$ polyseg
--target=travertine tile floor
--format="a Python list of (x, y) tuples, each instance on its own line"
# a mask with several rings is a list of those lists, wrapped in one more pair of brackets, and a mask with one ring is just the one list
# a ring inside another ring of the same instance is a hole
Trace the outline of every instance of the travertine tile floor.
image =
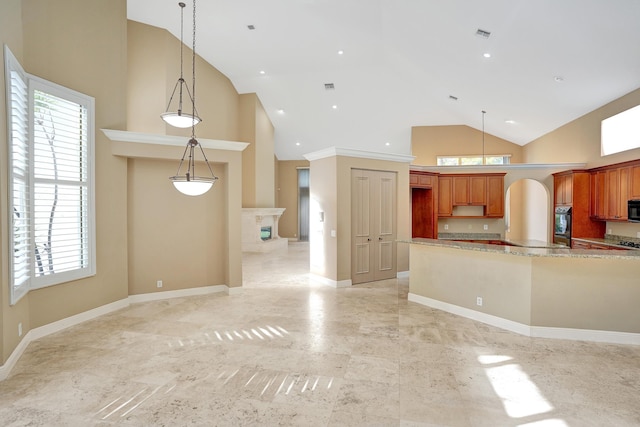
[(31, 343), (9, 378), (0, 384), (0, 425), (90, 426), (129, 425), (136, 426), (291, 425), (316, 426), (328, 425), (567, 426), (640, 426), (640, 347), (526, 338), (407, 301), (408, 280), (390, 280), (339, 290), (315, 283), (308, 278), (308, 245), (296, 242), (285, 254), (244, 256), (245, 293), (237, 296), (213, 295), (138, 304)]

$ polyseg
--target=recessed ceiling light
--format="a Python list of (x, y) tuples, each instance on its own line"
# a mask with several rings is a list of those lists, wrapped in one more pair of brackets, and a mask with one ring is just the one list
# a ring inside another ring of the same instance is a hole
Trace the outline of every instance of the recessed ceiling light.
[(504, 121), (506, 122), (504, 123), (509, 124), (513, 124), (517, 123), (513, 120), (509, 119)]
[(262, 75), (266, 74), (267, 73), (263, 70), (261, 70), (258, 72)]
[(282, 109), (280, 109), (276, 111), (280, 114), (284, 114), (286, 112)]
[(559, 83), (564, 81), (564, 78), (561, 76), (556, 76), (555, 75), (554, 80)]
[(386, 146), (390, 146), (391, 145), (390, 142), (386, 142), (385, 144)]
[(339, 107), (337, 105), (333, 105), (332, 107), (333, 109), (337, 109)]
[(295, 144), (296, 146), (300, 146), (301, 145), (300, 142), (296, 142)]
[(491, 54), (487, 52), (488, 53), (484, 53), (483, 56), (485, 58), (490, 58), (491, 56)]
[(342, 50), (338, 50), (337, 53), (339, 55), (343, 55), (344, 53), (344, 51)]

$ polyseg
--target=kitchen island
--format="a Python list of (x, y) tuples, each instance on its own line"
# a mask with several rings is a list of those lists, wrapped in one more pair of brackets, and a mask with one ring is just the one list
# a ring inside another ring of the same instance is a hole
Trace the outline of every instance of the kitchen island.
[(636, 344), (640, 344), (640, 251), (577, 250), (565, 248), (539, 248), (471, 243), (447, 240), (413, 239), (404, 243), (410, 244), (410, 279), (409, 300), (476, 320), (518, 333), (531, 336)]

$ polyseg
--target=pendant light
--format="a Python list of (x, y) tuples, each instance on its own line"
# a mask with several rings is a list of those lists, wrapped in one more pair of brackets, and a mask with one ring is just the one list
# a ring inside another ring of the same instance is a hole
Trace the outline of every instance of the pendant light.
[[(183, 1), (178, 3), (181, 9), (181, 20), (180, 53), (180, 76), (174, 88), (167, 106), (167, 111), (160, 116), (169, 125), (180, 128), (188, 128), (194, 124), (198, 124), (201, 120), (197, 115), (193, 101), (193, 97), (183, 77), (183, 21), (184, 23), (183, 15), (185, 4)], [(193, 108), (191, 114), (183, 112), (183, 93), (185, 89), (192, 103)], [(176, 93), (177, 90), (179, 97), (177, 111), (170, 111), (173, 99)]]
[[(195, 134), (196, 116), (192, 116), (191, 121), (191, 136), (188, 142), (179, 165), (177, 174), (169, 178), (177, 190), (186, 195), (193, 196), (201, 195), (207, 192), (215, 183), (218, 179), (214, 174), (203, 149), (201, 145), (197, 140)], [(193, 35), (192, 58), (192, 87), (193, 93), (191, 99), (193, 110), (195, 112), (195, 96), (196, 92), (195, 87), (195, 55), (196, 27), (196, 0), (193, 0)], [(195, 166), (195, 156), (197, 147), (199, 148), (210, 174), (207, 178), (196, 175)], [(186, 170), (184, 175), (180, 175), (182, 167), (188, 154)]]

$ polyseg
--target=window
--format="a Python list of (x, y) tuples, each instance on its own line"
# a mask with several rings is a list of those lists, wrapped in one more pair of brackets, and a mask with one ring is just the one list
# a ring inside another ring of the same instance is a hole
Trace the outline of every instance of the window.
[[(467, 155), (463, 156), (437, 156), (437, 166), (449, 166), (472, 165), (482, 165), (482, 155)], [(496, 165), (509, 164), (511, 155), (485, 155), (485, 165)]]
[(30, 290), (95, 275), (95, 245), (93, 171), (93, 122), (94, 100), (90, 97), (31, 75), (25, 72), (5, 45), (5, 67), (7, 79), (8, 145), (9, 175), (10, 246), (11, 299), (12, 304)]
[(636, 148), (640, 148), (640, 105), (601, 121), (601, 156), (604, 156), (629, 150)]

